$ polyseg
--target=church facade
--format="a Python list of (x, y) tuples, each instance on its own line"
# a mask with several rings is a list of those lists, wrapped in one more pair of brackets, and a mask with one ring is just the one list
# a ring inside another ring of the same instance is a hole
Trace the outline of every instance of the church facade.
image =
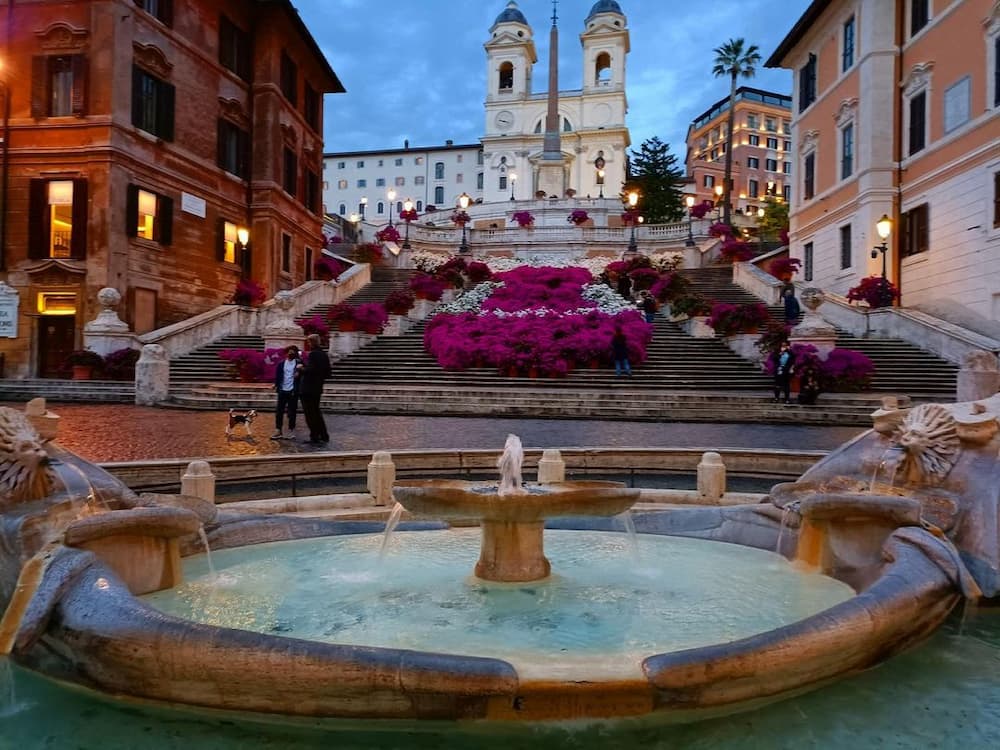
[[(579, 197), (617, 197), (626, 176), (626, 158), (630, 140), (625, 121), (627, 103), (625, 91), (626, 59), (630, 45), (626, 18), (616, 0), (598, 0), (585, 20), (580, 40), (583, 49), (582, 89), (558, 91), (557, 106), (558, 149), (561, 156), (561, 197), (571, 190)], [(534, 198), (542, 189), (547, 197), (556, 194), (551, 182), (541, 182), (544, 164), (549, 93), (532, 93), (533, 67), (537, 60), (533, 29), (513, 0), (496, 19), (485, 47), (487, 59), (487, 89), (483, 143), (484, 171), (483, 197), (485, 202)], [(549, 90), (559, 83), (554, 61), (549, 70)], [(557, 39), (555, 13), (550, 38)]]

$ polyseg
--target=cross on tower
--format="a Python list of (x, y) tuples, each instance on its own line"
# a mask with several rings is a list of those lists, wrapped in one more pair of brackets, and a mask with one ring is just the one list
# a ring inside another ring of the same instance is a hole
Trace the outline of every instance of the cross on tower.
[(552, 0), (553, 6), (552, 23), (553, 27), (557, 25), (557, 8), (556, 8), (558, 0)]

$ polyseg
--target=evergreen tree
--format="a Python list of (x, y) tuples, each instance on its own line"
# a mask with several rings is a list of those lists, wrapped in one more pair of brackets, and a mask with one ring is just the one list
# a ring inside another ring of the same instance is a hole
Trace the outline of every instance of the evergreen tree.
[(682, 192), (684, 181), (684, 171), (677, 163), (677, 157), (669, 151), (669, 145), (660, 141), (655, 135), (642, 143), (638, 152), (633, 151), (629, 159), (629, 176), (624, 191), (625, 196), (633, 189), (639, 193), (638, 209), (645, 223), (655, 224), (675, 222), (683, 219), (685, 215)]

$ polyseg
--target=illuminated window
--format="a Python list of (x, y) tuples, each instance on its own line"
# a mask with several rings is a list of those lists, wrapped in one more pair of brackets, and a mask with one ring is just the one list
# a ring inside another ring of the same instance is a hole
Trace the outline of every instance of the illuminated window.
[(235, 223), (224, 221), (222, 260), (227, 263), (236, 263), (237, 227)]
[(54, 258), (84, 259), (86, 254), (87, 196), (87, 181), (82, 179), (70, 180), (56, 180), (34, 179), (30, 181), (29, 206), (29, 216), (28, 257), (33, 259)]
[(127, 235), (167, 245), (172, 243), (172, 214), (173, 202), (171, 198), (140, 188), (135, 185), (129, 185), (127, 193), (127, 221), (126, 225)]
[(48, 183), (48, 201), (50, 236), (49, 240), (50, 258), (69, 258), (72, 233), (73, 181), (53, 181)]

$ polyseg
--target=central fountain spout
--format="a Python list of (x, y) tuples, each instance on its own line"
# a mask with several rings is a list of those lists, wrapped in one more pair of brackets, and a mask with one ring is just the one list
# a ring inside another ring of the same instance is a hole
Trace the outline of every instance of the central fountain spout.
[(522, 485), (523, 451), (520, 438), (510, 434), (498, 462), (500, 473), (500, 484), (483, 484), (450, 480), (427, 480), (396, 483), (394, 494), (398, 502), (414, 515), (450, 520), (477, 520), (482, 532), (480, 555), (474, 574), (484, 580), (504, 582), (523, 582), (540, 580), (550, 576), (551, 565), (544, 554), (543, 536), (546, 519), (563, 516), (614, 516), (630, 508), (638, 498), (640, 492), (615, 482), (568, 482), (526, 486)]

